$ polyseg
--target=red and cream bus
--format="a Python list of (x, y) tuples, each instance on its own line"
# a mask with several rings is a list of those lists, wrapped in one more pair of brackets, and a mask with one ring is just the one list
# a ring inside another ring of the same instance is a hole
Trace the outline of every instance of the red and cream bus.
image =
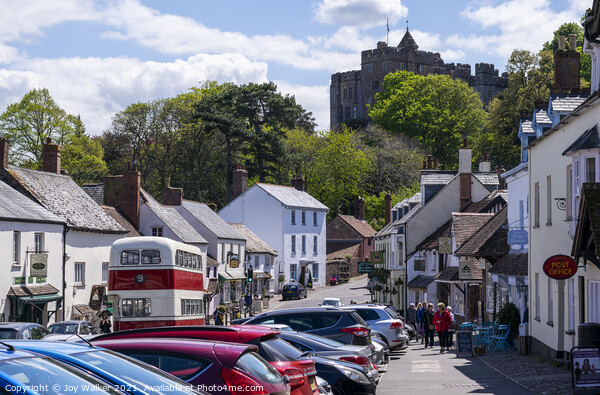
[(114, 330), (123, 330), (149, 327), (183, 325), (203, 325), (205, 321), (203, 298), (204, 294), (202, 252), (197, 247), (161, 237), (132, 237), (118, 240), (112, 244), (109, 266), (108, 298), (113, 302)]

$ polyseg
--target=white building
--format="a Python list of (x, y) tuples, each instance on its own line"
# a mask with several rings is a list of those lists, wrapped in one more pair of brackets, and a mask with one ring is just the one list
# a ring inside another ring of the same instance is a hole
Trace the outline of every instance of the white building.
[(242, 223), (279, 253), (275, 263), (276, 283), (276, 293), (284, 283), (291, 281), (298, 281), (307, 284), (311, 276), (315, 285), (325, 285), (326, 243), (326, 215), (328, 208), (303, 190), (303, 187), (296, 188), (286, 186), (257, 183), (242, 193), (226, 206), (219, 211), (219, 215), (229, 223)]
[[(64, 294), (63, 310), (58, 312), (58, 320), (67, 319), (80, 319), (89, 316), (95, 311), (88, 306), (94, 304), (97, 311), (101, 308), (106, 289), (110, 248), (114, 241), (125, 236), (127, 231), (109, 215), (67, 175), (60, 171), (60, 147), (48, 141), (43, 150), (43, 170), (39, 171), (8, 165), (7, 160), (3, 162), (2, 177), (7, 183), (28, 196), (67, 223), (65, 242), (64, 267), (64, 284), (60, 288)], [(8, 153), (8, 142), (3, 139), (0, 143), (0, 153)], [(38, 242), (45, 251), (46, 239), (45, 233)]]

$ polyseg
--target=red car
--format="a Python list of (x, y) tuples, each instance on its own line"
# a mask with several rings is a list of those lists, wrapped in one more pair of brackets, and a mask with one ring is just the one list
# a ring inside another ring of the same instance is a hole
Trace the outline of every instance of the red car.
[(259, 355), (267, 361), (289, 380), (292, 395), (317, 395), (319, 392), (316, 380), (316, 372), (314, 361), (307, 357), (297, 349), (277, 336), (280, 332), (267, 327), (248, 325), (235, 325), (230, 327), (218, 326), (185, 326), (148, 328), (114, 332), (109, 334), (105, 334), (94, 338), (93, 342), (100, 340), (113, 339), (150, 338), (148, 337), (201, 339), (257, 345)]
[(94, 344), (129, 356), (159, 368), (183, 380), (192, 385), (194, 389), (206, 391), (214, 395), (260, 395), (290, 395), (290, 388), (286, 381), (277, 370), (256, 353), (257, 347), (252, 345), (185, 339), (172, 339), (136, 338), (134, 339), (111, 339), (94, 341)]

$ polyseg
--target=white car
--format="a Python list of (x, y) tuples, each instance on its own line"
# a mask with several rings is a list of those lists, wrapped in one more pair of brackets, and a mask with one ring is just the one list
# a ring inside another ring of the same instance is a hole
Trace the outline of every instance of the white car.
[(340, 307), (343, 305), (340, 299), (341, 298), (324, 298), (323, 301), (319, 306), (334, 307)]

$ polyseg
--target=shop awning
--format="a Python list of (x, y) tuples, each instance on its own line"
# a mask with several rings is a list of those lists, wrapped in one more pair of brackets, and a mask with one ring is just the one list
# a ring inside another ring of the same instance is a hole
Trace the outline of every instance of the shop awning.
[(242, 268), (228, 268), (225, 271), (225, 265), (221, 265), (218, 269), (219, 281), (227, 281), (242, 280), (247, 278)]
[(75, 305), (73, 311), (74, 314), (80, 316), (84, 316), (94, 314), (95, 312), (90, 306), (85, 304), (80, 304), (82, 305)]
[(261, 271), (255, 271), (254, 274), (254, 278), (261, 279), (271, 279), (272, 277), (272, 275), (268, 273)]
[(428, 286), (435, 280), (433, 276), (418, 275), (418, 276), (411, 280), (408, 284), (408, 288), (417, 289), (427, 289)]
[(49, 295), (29, 296), (23, 297), (19, 297), (19, 301), (20, 300), (27, 303), (46, 303), (55, 301), (62, 300), (63, 296), (56, 294), (53, 294)]
[(61, 300), (62, 296), (58, 294), (59, 290), (50, 284), (40, 284), (42, 285), (20, 286), (11, 286), (7, 296), (15, 298), (28, 302), (42, 303), (52, 301)]

